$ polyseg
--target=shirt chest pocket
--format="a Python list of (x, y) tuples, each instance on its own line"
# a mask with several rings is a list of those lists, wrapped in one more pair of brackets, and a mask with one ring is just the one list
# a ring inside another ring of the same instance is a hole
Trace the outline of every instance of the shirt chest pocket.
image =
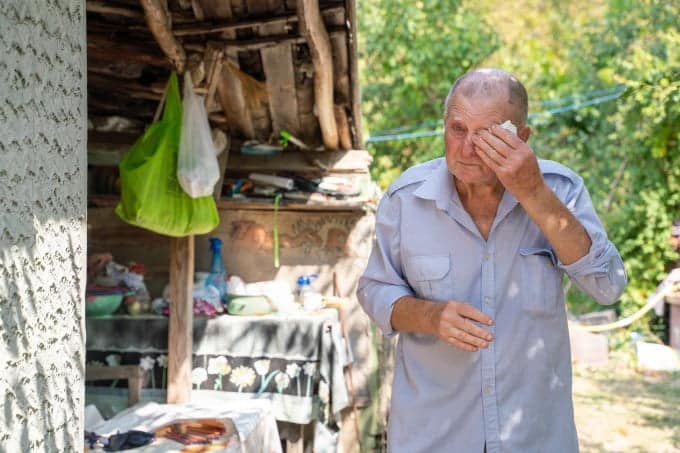
[(524, 293), (522, 304), (523, 310), (535, 317), (551, 317), (556, 314), (562, 300), (562, 274), (556, 267), (557, 260), (553, 252), (546, 248), (525, 248), (520, 250), (521, 260), (522, 286)]
[(451, 268), (451, 262), (449, 255), (419, 255), (410, 257), (405, 260), (405, 268), (406, 276), (417, 297), (438, 301), (445, 301), (451, 298), (452, 277)]

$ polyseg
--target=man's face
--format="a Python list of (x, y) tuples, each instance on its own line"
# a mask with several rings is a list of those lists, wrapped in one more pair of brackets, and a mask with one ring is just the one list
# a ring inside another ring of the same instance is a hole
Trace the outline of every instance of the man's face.
[(447, 116), (444, 123), (445, 131), (445, 155), (448, 169), (459, 180), (467, 184), (497, 184), (497, 178), (495, 174), (477, 155), (472, 139), (473, 134), (479, 130), (488, 128), (494, 124), (501, 124), (510, 117), (506, 96), (499, 93), (499, 95), (467, 98), (459, 94), (455, 94), (450, 102)]

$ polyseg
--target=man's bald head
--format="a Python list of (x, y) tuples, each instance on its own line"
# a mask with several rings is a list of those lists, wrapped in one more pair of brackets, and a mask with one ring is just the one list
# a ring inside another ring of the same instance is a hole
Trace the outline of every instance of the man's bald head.
[(507, 106), (512, 113), (512, 120), (519, 126), (525, 125), (527, 121), (528, 109), (528, 97), (526, 89), (518, 79), (506, 71), (493, 68), (480, 68), (469, 71), (457, 79), (453, 84), (446, 98), (444, 108), (444, 119), (446, 120), (451, 101), (455, 95), (459, 94), (468, 99), (479, 97), (496, 97), (507, 100)]

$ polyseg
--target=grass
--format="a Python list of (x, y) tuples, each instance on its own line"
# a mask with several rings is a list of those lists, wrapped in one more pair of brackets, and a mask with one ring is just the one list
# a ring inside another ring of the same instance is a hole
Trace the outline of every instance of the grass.
[(582, 453), (655, 453), (680, 452), (680, 373), (640, 373), (625, 364), (625, 361), (614, 356), (606, 367), (595, 369), (575, 366), (573, 391), (574, 395), (575, 415)]

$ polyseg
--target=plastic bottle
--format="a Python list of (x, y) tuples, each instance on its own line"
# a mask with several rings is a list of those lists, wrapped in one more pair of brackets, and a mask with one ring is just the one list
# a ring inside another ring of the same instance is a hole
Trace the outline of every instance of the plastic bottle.
[(206, 286), (213, 286), (218, 289), (222, 302), (226, 304), (228, 302), (227, 293), (227, 272), (221, 254), (221, 248), (222, 242), (219, 238), (211, 237), (210, 239), (210, 249), (212, 253), (210, 272), (205, 282)]
[(296, 294), (298, 302), (303, 305), (304, 308), (308, 310), (314, 310), (322, 308), (323, 303), (321, 294), (316, 289), (312, 287), (311, 282), (319, 276), (316, 274), (301, 275), (297, 281), (297, 289)]

